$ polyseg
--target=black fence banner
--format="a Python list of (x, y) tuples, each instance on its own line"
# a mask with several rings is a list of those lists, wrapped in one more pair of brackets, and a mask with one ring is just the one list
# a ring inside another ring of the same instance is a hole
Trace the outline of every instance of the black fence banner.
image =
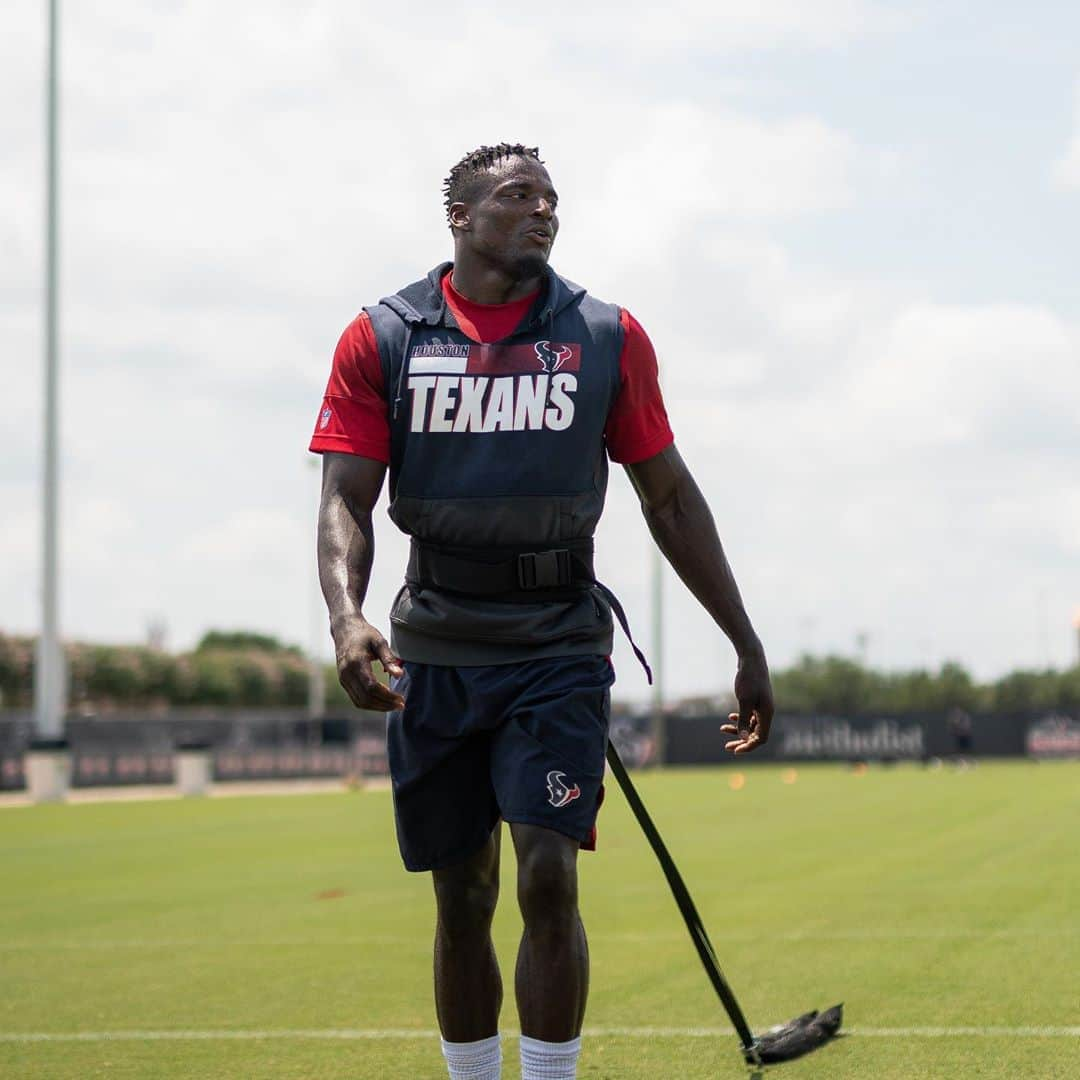
[[(72, 783), (77, 787), (173, 783), (176, 746), (200, 742), (211, 753), (211, 774), (214, 781), (319, 778), (361, 779), (388, 775), (384, 715), (361, 712), (311, 720), (300, 710), (242, 710), (218, 713), (178, 709), (165, 713), (70, 717), (65, 727), (72, 754)], [(665, 716), (665, 761), (671, 765), (730, 764), (748, 765), (762, 761), (921, 761), (952, 757), (1080, 758), (1080, 710), (1021, 714), (854, 716), (780, 714), (774, 721), (770, 742), (752, 755), (735, 758), (723, 749), (730, 736), (720, 731), (726, 715)], [(24, 788), (24, 757), (32, 731), (29, 714), (0, 714), (0, 791)], [(612, 718), (611, 739), (630, 768), (656, 764), (661, 750), (648, 716), (619, 715)]]

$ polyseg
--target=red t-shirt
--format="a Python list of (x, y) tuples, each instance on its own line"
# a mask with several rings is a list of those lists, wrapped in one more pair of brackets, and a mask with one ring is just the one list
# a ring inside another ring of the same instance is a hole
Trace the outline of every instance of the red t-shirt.
[[(366, 314), (362, 312), (346, 329), (337, 346), (326, 391), (309, 449), (315, 452), (342, 452), (370, 458), (390, 464), (390, 426), (381, 364), (373, 328)], [(620, 360), (621, 388), (611, 408), (604, 431), (609, 458), (619, 464), (633, 464), (653, 457), (674, 442), (659, 386), (657, 362), (653, 346), (641, 325), (623, 308), (619, 313), (624, 337)], [(466, 299), (453, 288), (450, 273), (443, 277), (443, 292), (463, 334), (480, 343), (494, 343), (512, 334), (533, 304), (535, 294), (507, 304), (483, 305)]]
[(530, 309), (538, 294), (538, 290), (518, 300), (507, 303), (490, 305), (477, 303), (460, 294), (452, 285), (452, 272), (444, 275), (441, 282), (442, 292), (462, 331), (466, 336), (480, 343), (489, 343), (501, 340), (514, 332)]

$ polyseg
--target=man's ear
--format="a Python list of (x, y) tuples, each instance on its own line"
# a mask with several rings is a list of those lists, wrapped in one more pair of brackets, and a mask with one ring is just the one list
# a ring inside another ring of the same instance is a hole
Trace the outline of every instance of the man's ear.
[(470, 220), (466, 206), (463, 202), (456, 202), (450, 205), (448, 214), (449, 222), (452, 228), (456, 230), (467, 230), (470, 226)]

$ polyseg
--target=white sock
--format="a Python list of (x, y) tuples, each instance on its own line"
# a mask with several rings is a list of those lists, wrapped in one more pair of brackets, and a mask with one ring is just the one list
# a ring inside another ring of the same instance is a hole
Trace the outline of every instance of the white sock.
[(557, 1043), (541, 1041), (522, 1035), (520, 1039), (520, 1050), (522, 1070), (522, 1080), (575, 1080), (577, 1064), (581, 1045), (580, 1036), (569, 1041)]
[(500, 1080), (502, 1055), (500, 1036), (497, 1034), (489, 1038), (471, 1042), (449, 1042), (445, 1039), (441, 1039), (442, 1051), (448, 1066), (450, 1080)]

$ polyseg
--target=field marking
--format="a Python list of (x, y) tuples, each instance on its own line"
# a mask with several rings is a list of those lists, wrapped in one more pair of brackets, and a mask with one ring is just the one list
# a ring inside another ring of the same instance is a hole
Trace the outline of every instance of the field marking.
[(1051, 1027), (1031, 1026), (1027, 1027), (912, 1027), (886, 1028), (853, 1028), (847, 1033), (863, 1037), (895, 1038), (900, 1037), (942, 1038), (955, 1037), (999, 1037), (1054, 1038), (1080, 1038), (1080, 1026)]
[[(439, 1036), (436, 1030), (389, 1029), (322, 1029), (110, 1031), (96, 1032), (0, 1032), (0, 1043), (34, 1044), (38, 1043), (196, 1041), (320, 1040), (329, 1041), (433, 1040)], [(915, 1027), (886, 1028), (843, 1028), (843, 1033), (849, 1036), (879, 1038), (1055, 1038), (1080, 1039), (1080, 1026), (972, 1027)], [(728, 1028), (662, 1027), (599, 1027), (584, 1029), (586, 1038), (734, 1038)], [(503, 1038), (516, 1038), (517, 1031), (505, 1031)]]
[[(392, 935), (371, 935), (324, 939), (298, 938), (217, 940), (206, 939), (140, 938), (29, 942), (0, 941), (0, 952), (148, 950), (153, 949), (235, 948), (398, 947), (412, 946), (430, 950), (430, 941), (416, 936)], [(714, 936), (716, 942), (746, 943), (760, 941), (776, 941), (792, 943), (813, 943), (819, 941), (961, 941), (1047, 940), (1080, 937), (1080, 927), (1056, 928), (1012, 928), (981, 931), (967, 929), (803, 931), (744, 933), (722, 933)], [(682, 933), (597, 932), (589, 933), (590, 940), (640, 944), (683, 941), (686, 935)]]

